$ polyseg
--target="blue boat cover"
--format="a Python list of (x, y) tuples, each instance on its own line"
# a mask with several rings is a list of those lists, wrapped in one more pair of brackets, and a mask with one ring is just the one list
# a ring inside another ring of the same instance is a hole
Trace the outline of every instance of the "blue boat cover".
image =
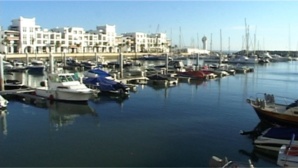
[(100, 76), (96, 78), (85, 78), (83, 81), (83, 83), (87, 85), (91, 85), (96, 86), (96, 88), (103, 92), (114, 91), (121, 89), (125, 90), (126, 88), (127, 87), (123, 84), (119, 82), (117, 82), (113, 80), (108, 79), (103, 76)]
[[(279, 139), (284, 139), (291, 140), (293, 135), (293, 134), (298, 135), (298, 128), (294, 128), (280, 127), (274, 127), (270, 128), (268, 132), (263, 135), (265, 137)], [(295, 136), (295, 140), (298, 140), (298, 136)]]
[(104, 76), (102, 77), (111, 76), (110, 74), (105, 71), (102, 70), (97, 68), (98, 69), (92, 69), (87, 72), (98, 74), (96, 75), (100, 76)]

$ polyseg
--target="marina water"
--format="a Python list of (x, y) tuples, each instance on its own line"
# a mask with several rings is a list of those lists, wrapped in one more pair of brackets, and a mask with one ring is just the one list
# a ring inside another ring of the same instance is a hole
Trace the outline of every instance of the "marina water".
[[(291, 62), (271, 63), (263, 65), (254, 65), (254, 73), (241, 74), (205, 81), (179, 82), (176, 86), (162, 87), (147, 85), (139, 85), (136, 92), (131, 92), (129, 98), (122, 100), (111, 97), (100, 97), (95, 100), (89, 101), (87, 105), (63, 103), (49, 103), (49, 108), (39, 107), (18, 101), (10, 100), (7, 112), (1, 115), (0, 152), (0, 166), (5, 167), (26, 166), (35, 167), (46, 166), (90, 167), (117, 166), (130, 167), (208, 167), (210, 158), (214, 155), (222, 158), (226, 157), (231, 160), (246, 162), (251, 159), (255, 167), (269, 167), (276, 166), (276, 159), (255, 150), (251, 138), (239, 134), (239, 130), (253, 130), (260, 121), (254, 111), (246, 102), (246, 98), (253, 96), (257, 93), (267, 93), (289, 97), (298, 98), (297, 84), (298, 80), (298, 62)], [(25, 74), (31, 86), (37, 86), (43, 77)]]

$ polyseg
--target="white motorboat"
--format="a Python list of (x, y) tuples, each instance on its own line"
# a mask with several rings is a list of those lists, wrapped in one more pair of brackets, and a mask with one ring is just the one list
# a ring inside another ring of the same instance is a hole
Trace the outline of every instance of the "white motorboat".
[(235, 64), (255, 64), (259, 62), (259, 60), (257, 56), (253, 55), (249, 57), (242, 55), (237, 55), (233, 57), (228, 60), (228, 63)]
[(277, 165), (281, 166), (282, 167), (298, 167), (298, 146), (296, 145), (282, 145), (282, 146), (279, 150), (277, 161)]
[(48, 74), (48, 79), (44, 81), (41, 82), (41, 87), (36, 88), (36, 95), (39, 96), (44, 97), (51, 100), (67, 101), (78, 102), (82, 102), (87, 101), (91, 98), (94, 93), (95, 92), (91, 89), (87, 88), (85, 84), (81, 83), (78, 77), (73, 73), (60, 73), (56, 74)]
[(10, 62), (6, 61), (3, 60), (3, 63), (4, 71), (9, 71), (14, 68), (13, 67), (13, 66)]

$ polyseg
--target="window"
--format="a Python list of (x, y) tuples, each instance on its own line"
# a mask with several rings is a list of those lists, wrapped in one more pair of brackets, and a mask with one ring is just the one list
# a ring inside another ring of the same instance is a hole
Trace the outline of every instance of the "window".
[(70, 81), (74, 81), (72, 77), (73, 76), (67, 75), (66, 76), (67, 80)]
[(27, 31), (26, 27), (23, 27), (23, 32), (26, 32)]

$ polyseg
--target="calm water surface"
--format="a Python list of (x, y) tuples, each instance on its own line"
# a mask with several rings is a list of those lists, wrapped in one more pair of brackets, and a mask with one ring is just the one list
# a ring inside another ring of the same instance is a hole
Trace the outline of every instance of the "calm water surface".
[[(7, 114), (2, 114), (0, 122), (1, 126), (0, 141), (0, 166), (70, 166), (89, 167), (93, 166), (158, 167), (164, 166), (171, 167), (177, 166), (182, 167), (207, 167), (211, 156), (227, 157), (232, 160), (247, 162), (248, 159), (252, 159), (256, 167), (269, 167), (276, 166), (274, 158), (254, 150), (251, 138), (239, 134), (239, 130), (250, 130), (258, 125), (259, 119), (253, 110), (246, 102), (246, 98), (265, 92), (294, 98), (298, 97), (297, 87), (298, 77), (298, 62), (289, 62), (287, 63), (271, 63), (267, 65), (256, 65), (253, 73), (243, 74), (207, 81), (180, 82), (177, 86), (169, 87), (153, 87), (149, 85), (138, 86), (136, 92), (132, 92), (129, 98), (122, 101), (113, 98), (101, 97), (84, 105), (61, 103), (55, 103), (46, 108), (39, 107), (11, 100), (8, 107)], [(27, 75), (30, 85), (38, 85), (42, 77)], [(248, 157), (248, 153), (254, 155)]]

